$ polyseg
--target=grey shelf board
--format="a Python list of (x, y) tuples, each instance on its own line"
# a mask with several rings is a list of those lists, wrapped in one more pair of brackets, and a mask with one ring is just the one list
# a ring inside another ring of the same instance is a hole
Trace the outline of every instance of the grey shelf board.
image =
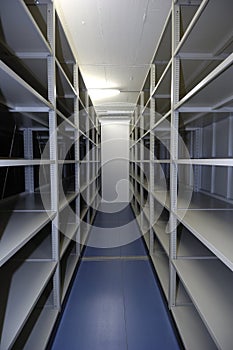
[(61, 211), (71, 203), (79, 194), (79, 192), (65, 192), (67, 193), (63, 193), (62, 197), (59, 201), (59, 211)]
[(80, 220), (83, 220), (89, 209), (89, 206), (85, 206), (80, 212)]
[[(2, 316), (3, 320), (3, 324), (1, 345), (1, 349), (4, 350), (10, 349), (23, 327), (34, 307), (50, 278), (56, 266), (56, 262), (45, 262), (41, 263), (35, 262), (24, 262), (13, 274), (9, 282), (9, 289), (7, 295), (7, 299), (5, 312)], [(5, 276), (5, 280), (9, 279), (9, 268), (5, 273), (8, 277)], [(8, 287), (4, 284), (3, 290)], [(28, 287), (30, 283), (30, 289)]]
[(159, 94), (163, 95), (165, 94), (170, 95), (171, 83), (171, 75), (172, 59), (170, 59), (164, 71), (156, 85), (152, 92), (152, 97), (155, 98), (156, 94), (161, 95)]
[(175, 107), (175, 109), (179, 109), (181, 107), (190, 108), (200, 110), (200, 108), (203, 108), (211, 110), (227, 110), (226, 108), (233, 108), (232, 88), (231, 81), (232, 83), (233, 67), (233, 53), (232, 53), (199, 83), (189, 92), (181, 99)]
[(178, 233), (177, 242), (177, 258), (181, 259), (190, 258), (216, 258), (206, 247), (206, 246), (201, 243), (196, 237), (185, 228), (183, 226), (182, 231), (183, 232)]
[(32, 159), (34, 160), (23, 159), (17, 158), (19, 159), (13, 158), (8, 158), (2, 159), (4, 158), (0, 158), (0, 167), (20, 166), (41, 165), (46, 165), (55, 164), (55, 161), (50, 160)]
[[(75, 131), (79, 132), (77, 125), (74, 124), (71, 120), (64, 116), (62, 112), (58, 110), (56, 110), (56, 114), (63, 119), (65, 123), (69, 124), (69, 125), (71, 128), (72, 129), (68, 131), (71, 131), (76, 132)], [(59, 130), (59, 125), (58, 128), (58, 133), (62, 133), (61, 134), (67, 137), (67, 134), (63, 131)]]
[(89, 232), (87, 226), (87, 224), (83, 222), (81, 224), (81, 238), (80, 243), (82, 247), (84, 247), (87, 241), (88, 236)]
[(228, 210), (233, 209), (233, 205), (224, 201), (215, 198), (210, 195), (205, 194), (200, 192), (194, 192), (193, 189), (187, 188), (180, 186), (178, 193), (177, 202), (177, 207), (178, 209), (189, 210), (210, 210), (208, 209), (215, 210)]
[(99, 190), (98, 188), (95, 193), (93, 195), (90, 200), (90, 207), (92, 207), (92, 205), (94, 202), (98, 194)]
[[(178, 233), (177, 240), (177, 258), (188, 258), (186, 259), (193, 258), (216, 258), (206, 247), (185, 228), (183, 227), (181, 232)], [(169, 245), (170, 235), (168, 229), (168, 222), (159, 220), (154, 224), (153, 229), (156, 236), (168, 257), (169, 255)]]
[(66, 267), (65, 280), (63, 281), (62, 290), (62, 294), (61, 298), (62, 302), (63, 302), (70, 284), (72, 277), (78, 262), (79, 258), (79, 256), (77, 255), (71, 254), (66, 262)]
[(156, 189), (156, 190), (152, 192), (152, 194), (157, 201), (163, 206), (167, 209), (169, 210), (170, 208), (170, 195), (169, 191), (159, 190)]
[(168, 233), (166, 233), (166, 228), (168, 224), (168, 223), (164, 221), (159, 220), (153, 225), (153, 229), (156, 236), (163, 248), (167, 255), (168, 257), (169, 255), (169, 239), (170, 237)]
[(217, 350), (217, 346), (213, 341), (208, 331), (203, 323), (194, 306), (176, 306), (172, 307), (171, 311), (178, 328), (181, 338), (186, 349), (191, 350), (201, 349), (199, 350)]
[[(223, 51), (232, 52), (232, 45), (229, 46), (230, 41), (232, 44), (232, 19), (231, 14), (233, 11), (233, 4), (231, 0), (220, 1), (216, 0), (206, 1), (206, 0), (202, 2), (180, 43), (177, 52), (181, 52), (205, 54), (210, 54), (213, 56)], [(221, 26), (218, 26), (216, 31), (216, 25), (223, 17), (225, 21), (221, 21)], [(213, 30), (215, 34), (213, 36)]]
[(233, 256), (232, 252), (233, 240), (232, 232), (233, 222), (233, 210), (180, 210), (177, 213), (177, 217), (200, 241), (232, 270), (233, 270)]
[(178, 279), (177, 281), (176, 296), (176, 305), (179, 306), (188, 306), (193, 305), (193, 304), (187, 292), (184, 287), (182, 282)]
[(59, 77), (59, 81), (61, 85), (62, 91), (63, 89), (64, 96), (61, 97), (65, 97), (68, 96), (69, 98), (73, 98), (77, 97), (77, 94), (75, 89), (72, 85), (70, 81), (67, 76), (58, 60), (59, 59), (56, 59), (57, 71)]
[(171, 160), (167, 159), (155, 159), (150, 162), (153, 164), (171, 164)]
[[(45, 202), (44, 204), (41, 197), (41, 194), (38, 192), (30, 193), (25, 192), (9, 197), (8, 197), (0, 201), (0, 213), (3, 212), (25, 212), (33, 213), (37, 212), (41, 212), (45, 213), (46, 209), (50, 209), (51, 208), (50, 199), (50, 194), (51, 193), (47, 192), (42, 193), (43, 199)], [(47, 210), (48, 213), (52, 215), (52, 214), (51, 210)]]
[(140, 199), (140, 195), (134, 191), (134, 196), (140, 206), (141, 200)]
[(150, 221), (150, 211), (149, 206), (146, 206), (146, 204), (143, 208), (143, 212), (145, 216), (145, 217), (149, 223)]
[(177, 162), (177, 164), (190, 165), (202, 165), (219, 166), (233, 166), (233, 159), (231, 158), (216, 158), (206, 159), (202, 158), (204, 159), (179, 159)]
[[(170, 243), (165, 241), (166, 245), (166, 250), (164, 248), (164, 244), (162, 244), (163, 240), (161, 242), (160, 237), (156, 236), (161, 245), (163, 250), (159, 251), (156, 245), (155, 246), (155, 250), (151, 257), (154, 264), (157, 272), (164, 291), (168, 301), (169, 279), (169, 258), (167, 252), (167, 248), (169, 251), (169, 246), (167, 246), (167, 243), (169, 244)], [(176, 302), (178, 304), (186, 305), (190, 305), (192, 303), (183, 285), (180, 281), (177, 281)], [(165, 250), (166, 254), (163, 254)]]
[(171, 55), (171, 51), (169, 49), (170, 46), (169, 43), (171, 44), (172, 36), (171, 38), (172, 28), (172, 11), (170, 10), (165, 22), (163, 30), (158, 42), (152, 62), (152, 63), (156, 63), (157, 62), (161, 63), (170, 59)]
[(63, 238), (61, 243), (60, 244), (60, 256), (61, 258), (64, 254), (69, 245), (72, 240), (76, 240), (75, 237), (75, 235), (79, 227), (79, 224), (75, 223), (69, 223), (66, 225), (66, 229), (64, 233), (63, 231), (62, 234)]
[(75, 160), (58, 160), (58, 164), (60, 165), (67, 164), (76, 164), (79, 162)]
[(149, 234), (150, 226), (148, 221), (146, 217), (144, 217), (143, 220), (142, 225), (140, 225), (140, 230), (141, 228), (142, 234), (146, 237), (144, 238), (148, 237), (148, 241), (147, 244), (148, 246), (149, 244)]
[(55, 214), (50, 214), (46, 212), (19, 213), (15, 212), (11, 213), (10, 212), (0, 213), (1, 219), (1, 233), (0, 256), (0, 267), (17, 252), (21, 248), (41, 230), (46, 224), (52, 220)]
[(25, 345), (24, 346), (24, 350), (40, 350), (45, 349), (47, 345), (53, 330), (54, 325), (59, 313), (58, 310), (47, 307), (45, 307), (41, 312), (41, 313), (29, 336)]
[(19, 111), (36, 111), (40, 112), (48, 111), (54, 109), (50, 102), (45, 99), (39, 94), (29, 85), (14, 72), (5, 64), (0, 60), (0, 88), (3, 95), (3, 99), (2, 103), (12, 110)]
[(166, 254), (164, 253), (157, 252), (153, 254), (152, 253), (151, 258), (153, 263), (156, 271), (158, 275), (162, 288), (167, 300), (168, 300), (169, 284), (169, 269), (168, 258)]
[[(150, 242), (150, 234), (147, 230), (147, 232), (143, 234), (144, 239), (146, 243), (146, 245), (148, 248), (149, 250)], [(139, 226), (140, 228), (140, 225)]]
[(98, 175), (95, 175), (95, 176), (91, 178), (88, 182), (88, 183), (83, 184), (80, 188), (80, 192), (82, 192), (86, 190), (90, 185), (94, 183), (94, 182), (98, 177)]
[[(1, 0), (0, 4), (1, 20), (1, 24), (4, 29), (4, 35), (6, 43), (17, 53), (38, 53), (39, 57), (43, 53), (48, 55), (52, 52), (48, 43), (47, 43), (40, 30), (30, 13), (26, 6), (22, 0)], [(17, 21), (17, 27), (15, 26)]]
[(75, 56), (70, 45), (66, 34), (64, 30), (64, 27), (58, 15), (56, 17), (56, 25), (57, 31), (56, 35), (57, 43), (59, 42), (61, 46), (59, 48), (62, 52), (62, 54), (64, 62), (59, 62), (62, 63), (70, 63), (75, 64), (76, 62)]
[(232, 332), (233, 316), (232, 310), (233, 304), (232, 296), (233, 292), (233, 275), (231, 271), (218, 260), (174, 260), (173, 263), (177, 271), (201, 317), (206, 326), (219, 349), (232, 350), (233, 336)]

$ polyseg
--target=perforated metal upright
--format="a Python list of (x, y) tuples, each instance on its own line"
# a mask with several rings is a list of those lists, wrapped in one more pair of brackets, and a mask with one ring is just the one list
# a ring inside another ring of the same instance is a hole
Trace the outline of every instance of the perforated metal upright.
[[(23, 132), (24, 138), (24, 155), (25, 159), (32, 160), (33, 158), (33, 136), (32, 129), (30, 128), (25, 128)], [(34, 192), (34, 173), (33, 166), (31, 165), (27, 165), (29, 166), (25, 167), (25, 191), (30, 193)]]
[(61, 306), (60, 275), (60, 258), (59, 235), (59, 177), (58, 158), (57, 135), (57, 126), (56, 103), (56, 81), (55, 38), (55, 6), (50, 2), (47, 6), (48, 40), (52, 49), (52, 54), (48, 58), (48, 96), (49, 100), (53, 106), (53, 110), (49, 110), (49, 129), (50, 151), (50, 158), (53, 162), (50, 166), (51, 188), (50, 190), (51, 196), (51, 208), (56, 214), (56, 215), (52, 222), (52, 255), (53, 259), (57, 264), (56, 270), (53, 279), (53, 293), (54, 307), (60, 310)]
[[(89, 96), (87, 90), (85, 93), (85, 105), (87, 116), (85, 126), (87, 138), (86, 156), (85, 158), (86, 164), (85, 162), (87, 180), (87, 184), (91, 183), (90, 182), (90, 165), (91, 167), (90, 160), (90, 118), (89, 120), (90, 117), (89, 112), (90, 114), (89, 107)], [(88, 186), (87, 189), (87, 193), (86, 197), (87, 205), (91, 204), (90, 203), (90, 186)], [(90, 224), (90, 210), (88, 210), (87, 217), (87, 223)]]
[(170, 140), (171, 138), (170, 149), (170, 208), (169, 229), (170, 238), (169, 253), (169, 300), (169, 307), (175, 306), (176, 296), (176, 271), (172, 263), (173, 260), (176, 259), (177, 251), (177, 219), (175, 214), (177, 210), (177, 185), (178, 173), (177, 175), (178, 168), (177, 164), (178, 156), (178, 150), (179, 116), (178, 111), (175, 110), (175, 106), (179, 100), (179, 66), (180, 62), (178, 57), (174, 55), (175, 50), (179, 42), (180, 34), (180, 9), (179, 5), (176, 0), (174, 0), (172, 4), (172, 65), (171, 88), (171, 132)]
[(76, 128), (74, 134), (74, 145), (75, 167), (75, 192), (79, 194), (76, 198), (75, 203), (76, 214), (75, 219), (78, 226), (78, 228), (75, 236), (76, 242), (76, 253), (79, 257), (80, 255), (80, 202), (80, 162), (79, 164), (80, 157), (79, 136), (79, 94), (78, 73), (78, 66), (76, 61), (73, 68), (74, 86), (77, 96), (75, 97), (74, 106), (74, 123)]
[[(152, 97), (152, 99), (150, 99), (150, 165), (149, 163), (150, 169), (150, 174), (149, 189), (150, 195), (149, 193), (150, 199), (149, 204), (150, 208), (149, 212), (150, 218), (150, 239), (149, 248), (150, 254), (153, 254), (154, 248), (154, 232), (153, 228), (155, 217), (154, 209), (155, 211), (154, 204), (154, 195), (153, 197), (154, 189), (154, 184), (155, 180), (154, 178), (155, 174), (154, 169), (154, 146), (155, 138), (152, 129), (155, 123), (155, 101)], [(156, 65), (152, 64), (150, 70), (150, 95), (152, 95), (153, 90), (155, 86), (155, 66)]]
[(144, 216), (143, 209), (144, 205), (143, 194), (143, 186), (142, 186), (144, 179), (144, 164), (143, 160), (144, 156), (144, 149), (143, 145), (142, 134), (144, 129), (143, 116), (142, 111), (143, 113), (144, 103), (144, 93), (143, 90), (140, 94), (140, 105), (139, 118), (140, 116), (139, 125), (139, 148), (140, 172), (140, 185), (141, 183), (140, 190), (140, 211), (141, 209), (140, 218), (140, 223), (141, 229), (144, 235)]

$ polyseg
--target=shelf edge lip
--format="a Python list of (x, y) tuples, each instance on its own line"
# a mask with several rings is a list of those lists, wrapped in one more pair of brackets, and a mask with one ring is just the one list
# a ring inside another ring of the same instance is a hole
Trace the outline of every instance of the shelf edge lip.
[(233, 159), (227, 158), (220, 158), (206, 159), (202, 158), (204, 159), (179, 159), (175, 162), (178, 164), (189, 165), (195, 164), (193, 165), (205, 165), (224, 166), (233, 166)]
[(0, 167), (22, 166), (39, 165), (46, 165), (55, 164), (55, 161), (53, 160), (46, 160), (36, 159), (32, 160), (22, 159), (0, 159)]

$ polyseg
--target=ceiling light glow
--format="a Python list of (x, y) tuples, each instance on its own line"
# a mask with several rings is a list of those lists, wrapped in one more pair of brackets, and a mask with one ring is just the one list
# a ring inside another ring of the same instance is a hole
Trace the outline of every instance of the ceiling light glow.
[(88, 89), (90, 96), (93, 100), (98, 100), (112, 97), (116, 96), (120, 94), (120, 90), (118, 89), (111, 89), (107, 88), (99, 89), (95, 88), (93, 88)]

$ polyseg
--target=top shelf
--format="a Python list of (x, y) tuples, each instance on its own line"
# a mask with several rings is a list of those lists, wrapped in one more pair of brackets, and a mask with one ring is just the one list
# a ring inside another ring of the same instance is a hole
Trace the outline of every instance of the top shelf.
[(1, 20), (1, 25), (3, 29), (2, 34), (2, 40), (17, 54), (22, 53), (33, 54), (37, 53), (40, 57), (43, 53), (44, 56), (51, 54), (51, 48), (42, 34), (38, 26), (31, 15), (25, 3), (21, 0), (1, 0), (0, 4)]
[[(204, 0), (199, 7), (182, 38), (177, 48), (176, 53), (180, 53), (203, 54), (207, 54), (213, 57), (223, 54), (228, 54), (232, 52), (233, 46), (233, 24), (232, 20), (233, 6), (233, 2), (230, 0), (225, 0), (221, 1), (217, 0), (212, 0), (208, 1)], [(221, 25), (217, 25), (221, 23)]]
[(171, 10), (167, 18), (164, 29), (160, 38), (159, 43), (157, 47), (156, 52), (152, 61), (157, 67), (157, 74), (161, 75), (161, 73), (158, 73), (162, 70), (158, 67), (164, 68), (170, 60), (171, 58), (171, 37), (172, 32), (171, 17)]

